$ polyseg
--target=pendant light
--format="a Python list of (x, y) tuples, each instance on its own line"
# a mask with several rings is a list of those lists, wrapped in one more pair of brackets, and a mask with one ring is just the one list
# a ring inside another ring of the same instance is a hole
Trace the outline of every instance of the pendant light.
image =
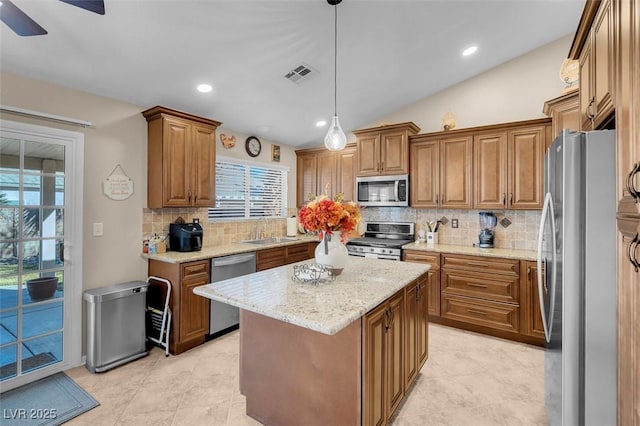
[(328, 131), (324, 139), (324, 143), (327, 149), (333, 151), (338, 151), (343, 149), (346, 145), (346, 136), (339, 123), (339, 119), (337, 113), (337, 5), (343, 0), (326, 0), (330, 5), (334, 6), (334, 114)]

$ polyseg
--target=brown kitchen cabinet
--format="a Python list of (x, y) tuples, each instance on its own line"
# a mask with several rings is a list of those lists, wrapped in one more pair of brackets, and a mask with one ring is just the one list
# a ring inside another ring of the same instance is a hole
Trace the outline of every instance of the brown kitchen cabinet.
[(209, 331), (209, 311), (210, 301), (206, 298), (193, 294), (193, 288), (210, 283), (210, 259), (178, 264), (170, 263), (149, 259), (148, 271), (150, 276), (155, 276), (169, 280), (171, 284), (170, 306), (172, 313), (171, 329), (169, 341), (170, 345), (169, 349), (172, 354), (176, 355), (203, 343)]
[(302, 206), (308, 202), (310, 196), (325, 194), (332, 198), (341, 192), (345, 201), (354, 201), (356, 156), (356, 148), (352, 143), (340, 151), (334, 152), (324, 149), (296, 150), (297, 160), (297, 205)]
[(452, 136), (438, 135), (437, 136), (419, 135), (412, 137), (411, 144), (410, 203), (413, 208), (452, 208), (467, 209), (472, 207), (472, 136), (465, 134)]
[(520, 330), (520, 282), (520, 264), (518, 260), (498, 258), (442, 254), (441, 273), (441, 317), (463, 328), (504, 337), (509, 334), (518, 334)]
[(579, 131), (581, 127), (580, 124), (579, 93), (578, 89), (550, 100), (544, 103), (543, 113), (552, 119), (551, 128), (551, 136), (546, 142), (545, 151), (556, 137), (566, 128), (572, 131)]
[(616, 19), (614, 19), (614, 6), (611, 0), (603, 0), (596, 9), (589, 9), (590, 13), (595, 11), (595, 16), (589, 33), (586, 37), (578, 58), (579, 62), (579, 76), (580, 88), (579, 101), (581, 130), (587, 131), (597, 129), (603, 124), (611, 120), (614, 109), (614, 80), (616, 60), (615, 56)]
[(404, 371), (405, 381), (404, 385), (406, 390), (415, 380), (420, 370), (426, 361), (428, 356), (428, 281), (426, 276), (417, 280), (405, 288), (405, 356)]
[(315, 254), (315, 249), (318, 243), (316, 242), (306, 242), (304, 243), (277, 247), (256, 251), (256, 271), (260, 271), (277, 267), (313, 258)]
[(419, 127), (411, 122), (406, 122), (373, 128), (357, 130), (352, 132), (356, 135), (356, 153), (357, 161), (356, 176), (400, 175), (409, 173), (409, 136), (419, 132)]
[(385, 425), (401, 401), (405, 391), (404, 362), (405, 339), (404, 335), (405, 319), (405, 302), (403, 289), (364, 316), (363, 321), (363, 382), (362, 386), (363, 398), (363, 425)]
[(402, 252), (403, 259), (401, 260), (405, 261), (430, 264), (431, 268), (427, 273), (428, 311), (429, 316), (440, 316), (440, 253), (427, 252), (416, 250), (404, 249)]
[(173, 110), (161, 106), (157, 106), (142, 112), (148, 123), (148, 179), (147, 208), (178, 207), (211, 207), (215, 205), (215, 130), (221, 123), (216, 121)]
[[(521, 326), (521, 333), (540, 339), (540, 344), (543, 344), (545, 336), (540, 307), (538, 290), (537, 272), (538, 274), (537, 262), (529, 261), (521, 261), (521, 275), (520, 279), (521, 287), (521, 302), (520, 300), (521, 316), (520, 320)], [(542, 276), (544, 280), (544, 270)]]
[(474, 207), (480, 209), (523, 209), (530, 210), (542, 208), (543, 196), (543, 190), (544, 154), (550, 129), (547, 118), (531, 124), (523, 124), (489, 132), (474, 135)]

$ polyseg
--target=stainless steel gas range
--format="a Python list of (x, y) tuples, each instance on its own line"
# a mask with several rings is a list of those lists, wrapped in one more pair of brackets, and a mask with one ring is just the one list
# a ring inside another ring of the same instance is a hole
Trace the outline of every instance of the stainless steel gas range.
[(367, 222), (364, 237), (349, 240), (346, 245), (350, 255), (364, 257), (381, 259), (398, 260), (402, 260), (402, 246), (414, 241), (414, 223), (408, 222)]

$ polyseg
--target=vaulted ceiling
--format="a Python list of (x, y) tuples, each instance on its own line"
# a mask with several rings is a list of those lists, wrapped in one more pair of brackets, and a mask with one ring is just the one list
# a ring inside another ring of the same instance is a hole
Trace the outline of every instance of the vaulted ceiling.
[[(0, 24), (0, 69), (139, 105), (141, 109), (161, 105), (222, 121), (227, 128), (295, 146), (306, 146), (321, 143), (327, 127), (315, 127), (318, 120), (331, 120), (334, 104), (334, 10), (325, 0), (255, 1), (242, 0), (232, 1), (105, 0), (106, 15), (94, 14), (59, 1), (13, 0), (15, 4), (48, 31), (47, 35), (20, 38), (4, 24)], [(419, 1), (345, 0), (338, 6), (337, 111), (345, 131), (356, 129), (416, 101), (575, 31), (584, 2), (575, 0), (511, 0), (493, 1), (473, 0)], [(313, 72), (296, 82), (288, 80), (285, 75), (302, 64)], [(476, 54), (463, 58), (461, 51), (472, 44), (479, 47)], [(198, 93), (196, 85), (207, 82), (213, 86), (211, 93)]]

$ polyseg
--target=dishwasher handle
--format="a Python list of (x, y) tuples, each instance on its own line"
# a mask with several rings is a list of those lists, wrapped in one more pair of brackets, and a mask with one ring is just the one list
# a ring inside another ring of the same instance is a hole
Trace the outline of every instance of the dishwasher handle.
[(255, 259), (255, 253), (250, 253), (252, 254), (234, 256), (226, 258), (220, 259), (212, 259), (212, 267), (227, 266), (239, 264), (251, 261)]

